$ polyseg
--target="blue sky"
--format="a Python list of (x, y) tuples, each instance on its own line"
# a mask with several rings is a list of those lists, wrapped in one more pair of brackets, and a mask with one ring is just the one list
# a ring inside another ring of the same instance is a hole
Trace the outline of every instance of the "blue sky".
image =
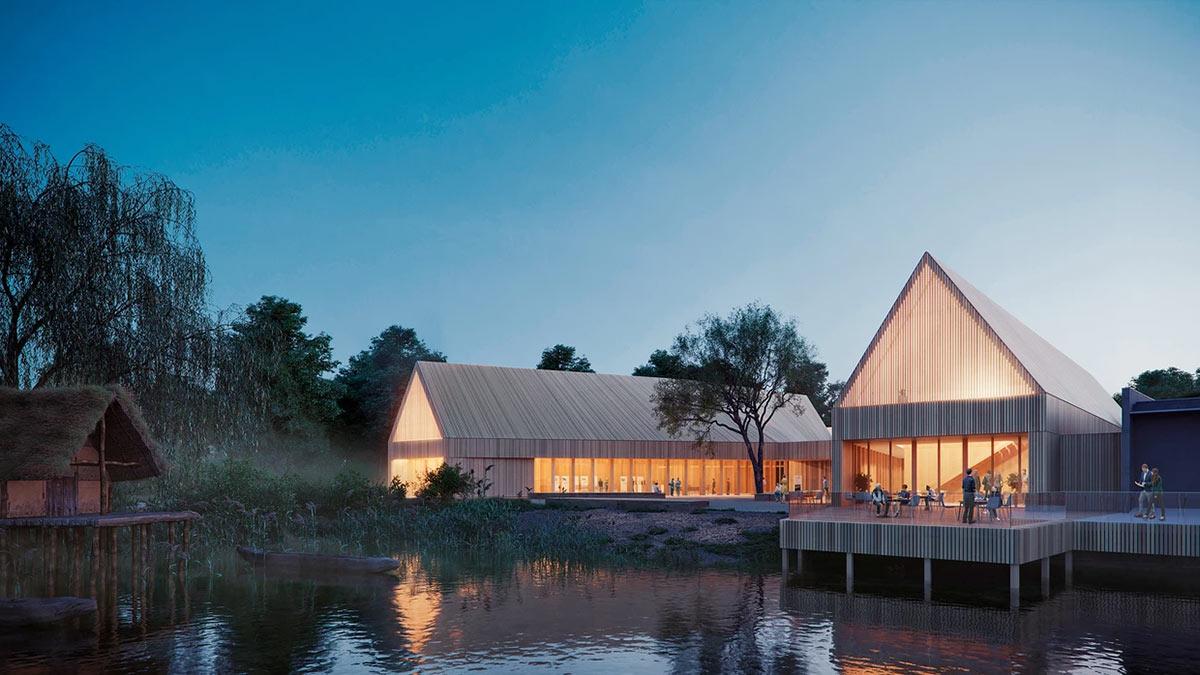
[(217, 6), (213, 3), (8, 3), (0, 6), (0, 121), (67, 156), (87, 141), (100, 144), (122, 163), (166, 173), (196, 195), (199, 235), (211, 265), (215, 305), (245, 304), (264, 294), (284, 295), (304, 305), (312, 328), (330, 333), (343, 362), (390, 323), (408, 325), (456, 362), (527, 366), (556, 341), (576, 345), (603, 372), (627, 372), (701, 314), (759, 299), (794, 317), (838, 378), (847, 376), (923, 251), (928, 249), (1097, 376), (1110, 390), (1146, 367), (1200, 365), (1200, 3), (529, 3)]

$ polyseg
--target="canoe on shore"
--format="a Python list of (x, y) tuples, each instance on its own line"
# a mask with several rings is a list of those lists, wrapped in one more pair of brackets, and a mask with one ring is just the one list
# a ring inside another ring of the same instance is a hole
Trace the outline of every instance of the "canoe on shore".
[(255, 565), (310, 573), (373, 574), (380, 574), (389, 572), (398, 568), (400, 564), (397, 560), (385, 557), (366, 557), (298, 553), (271, 552), (249, 547), (239, 546), (236, 551), (245, 560)]
[(0, 598), (0, 627), (16, 627), (48, 624), (96, 613), (97, 605), (95, 599), (74, 597), (50, 597), (48, 598), (20, 598), (8, 599)]

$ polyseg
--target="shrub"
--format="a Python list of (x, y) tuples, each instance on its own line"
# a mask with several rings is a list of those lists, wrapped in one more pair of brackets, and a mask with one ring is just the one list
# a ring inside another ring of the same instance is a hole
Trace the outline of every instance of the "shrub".
[(487, 471), (491, 469), (490, 464), (485, 470), (485, 478), (476, 478), (473, 471), (464, 469), (458, 465), (443, 464), (435, 469), (424, 474), (415, 494), (418, 498), (428, 501), (446, 502), (473, 496), (482, 497), (492, 484), (486, 478)]
[(652, 526), (647, 530), (647, 534), (651, 536), (659, 535), (667, 533), (668, 529), (664, 527), (658, 526)]
[(722, 516), (713, 520), (712, 522), (717, 525), (727, 525), (734, 524), (738, 523), (738, 520), (734, 518), (726, 516)]

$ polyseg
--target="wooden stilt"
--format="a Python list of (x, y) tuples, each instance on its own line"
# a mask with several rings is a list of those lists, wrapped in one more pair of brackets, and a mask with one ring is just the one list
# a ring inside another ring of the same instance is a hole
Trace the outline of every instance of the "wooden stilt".
[(7, 597), (12, 597), (8, 590), (9, 574), (9, 570), (12, 554), (9, 548), (8, 534), (6, 529), (0, 529), (0, 593)]
[(118, 534), (116, 528), (109, 528), (107, 533), (108, 545), (108, 581), (105, 588), (108, 600), (106, 604), (108, 629), (114, 638), (117, 632), (118, 592), (119, 588), (118, 567)]
[(130, 593), (131, 619), (135, 624), (138, 606), (137, 600), (138, 596), (138, 554), (139, 550), (138, 537), (138, 532), (139, 528), (135, 525), (129, 527), (130, 533)]
[(82, 528), (71, 528), (72, 570), (71, 569), (72, 582), (72, 594), (76, 597), (81, 597), (83, 590), (83, 532)]
[(175, 523), (170, 521), (167, 525), (168, 546), (169, 550), (167, 569), (168, 567), (168, 578), (172, 570), (171, 562), (178, 559), (176, 548)]
[(48, 532), (49, 544), (47, 548), (48, 563), (47, 568), (48, 581), (47, 590), (47, 595), (53, 597), (56, 593), (57, 557), (57, 528), (46, 528)]
[(98, 591), (98, 579), (100, 574), (102, 553), (101, 549), (100, 528), (92, 527), (91, 548), (90, 591), (90, 597), (99, 600)]

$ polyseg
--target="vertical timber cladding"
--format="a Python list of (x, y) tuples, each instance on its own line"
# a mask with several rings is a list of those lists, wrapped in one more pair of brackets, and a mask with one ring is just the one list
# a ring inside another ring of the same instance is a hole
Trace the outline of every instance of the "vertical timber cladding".
[(1102, 386), (1068, 358), (926, 252), (918, 264), (852, 374), (833, 412), (833, 473), (844, 491), (852, 486), (852, 468), (844, 461), (845, 441), (1011, 433), (1028, 433), (1030, 490), (1055, 491), (1063, 489), (1116, 490), (1119, 461), (1110, 459), (1111, 437), (1120, 433), (1116, 408)]

